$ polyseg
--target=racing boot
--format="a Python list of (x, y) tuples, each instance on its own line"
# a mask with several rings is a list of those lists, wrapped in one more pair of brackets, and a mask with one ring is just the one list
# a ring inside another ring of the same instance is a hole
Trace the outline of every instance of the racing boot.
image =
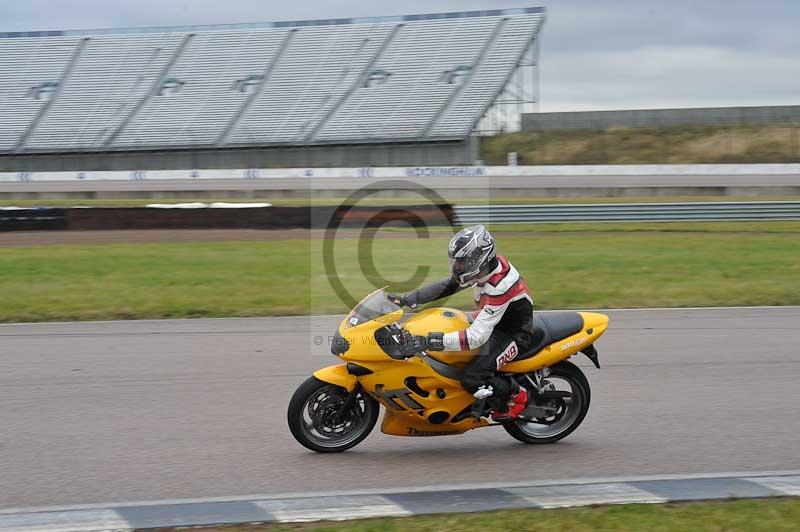
[(476, 400), (470, 407), (470, 415), (476, 419), (480, 420), (485, 415), (487, 402), (494, 394), (494, 388), (490, 385), (482, 385), (473, 395)]
[(507, 406), (507, 410), (498, 410), (492, 413), (491, 416), (493, 421), (507, 421), (515, 419), (524, 411), (527, 406), (528, 398), (527, 390), (523, 387), (519, 387), (517, 393), (512, 395), (506, 406)]

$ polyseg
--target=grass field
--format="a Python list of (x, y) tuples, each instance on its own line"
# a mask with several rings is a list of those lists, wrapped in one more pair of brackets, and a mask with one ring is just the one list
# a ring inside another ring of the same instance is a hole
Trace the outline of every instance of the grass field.
[(481, 147), (482, 158), (489, 165), (506, 164), (507, 152), (518, 152), (520, 165), (628, 164), (779, 163), (800, 162), (800, 124), (779, 125), (703, 126), (689, 127), (585, 129), (546, 130), (537, 132), (524, 132), (488, 137), (482, 140)]
[[(344, 312), (348, 308), (332, 290), (321, 261), (321, 240), (278, 240), (259, 242), (241, 242), (0, 247), (0, 322), (24, 321), (292, 315)], [(500, 249), (520, 268), (534, 294), (537, 308), (580, 308), (800, 304), (800, 221), (712, 224), (572, 224), (496, 227)], [(380, 274), (398, 291), (412, 287), (402, 283), (419, 266), (431, 265), (428, 281), (446, 275), (446, 234), (438, 233), (428, 240), (386, 231), (368, 247), (365, 239), (345, 238), (336, 240), (333, 254), (341, 283), (357, 298), (373, 289), (359, 266), (371, 254), (375, 264), (362, 270)], [(469, 305), (469, 293), (454, 297), (450, 305)]]
[(307, 524), (213, 527), (204, 529), (210, 532), (249, 532), (289, 530), (312, 530), (322, 532), (370, 532), (441, 531), (464, 532), (490, 530), (500, 532), (508, 531), (555, 532), (684, 532), (765, 532), (796, 531), (800, 522), (800, 499), (753, 500), (659, 505), (623, 505), (619, 506), (545, 510), (521, 510), (471, 514), (364, 520), (338, 523), (311, 523)]

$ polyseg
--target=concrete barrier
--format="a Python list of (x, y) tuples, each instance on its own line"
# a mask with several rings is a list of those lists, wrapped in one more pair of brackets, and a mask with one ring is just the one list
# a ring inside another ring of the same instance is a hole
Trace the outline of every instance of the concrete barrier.
[(800, 164), (708, 164), (686, 165), (586, 165), (564, 166), (447, 166), (334, 168), (246, 169), (199, 169), (146, 171), (8, 172), (0, 172), (0, 183), (25, 182), (140, 181), (208, 180), (243, 179), (251, 180), (295, 178), (299, 179), (324, 178), (384, 178), (388, 179), (407, 178), (417, 179), (451, 177), (460, 179), (502, 177), (573, 176), (664, 176), (711, 175), (800, 175)]
[(378, 227), (391, 222), (402, 222), (412, 226), (438, 226), (450, 224), (454, 218), (454, 210), (452, 204), (392, 207), (365, 206), (267, 207), (232, 209), (210, 208), (182, 209), (147, 208), (96, 208), (0, 210), (0, 231), (61, 230), (136, 230), (159, 229), (283, 229), (304, 228), (325, 229), (330, 226), (353, 227)]
[(44, 208), (38, 208), (36, 209), (0, 209), (0, 232), (5, 231), (28, 231), (61, 230), (66, 229), (66, 209)]

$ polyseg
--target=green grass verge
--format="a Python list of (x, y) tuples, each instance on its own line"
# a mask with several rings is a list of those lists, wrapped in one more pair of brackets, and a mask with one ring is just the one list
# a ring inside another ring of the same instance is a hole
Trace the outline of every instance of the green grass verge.
[(774, 125), (712, 126), (645, 128), (579, 129), (544, 130), (537, 132), (523, 132), (487, 137), (481, 141), (482, 158), (489, 165), (506, 164), (507, 152), (518, 152), (520, 165), (630, 164), (775, 163), (800, 162), (800, 124), (779, 124)]
[[(294, 315), (342, 312), (348, 309), (332, 290), (321, 259), (321, 239), (248, 242), (0, 247), (0, 322), (23, 321)], [(799, 221), (719, 224), (567, 224), (499, 227), (499, 247), (525, 275), (539, 308), (570, 308), (800, 304)], [(413, 287), (404, 282), (419, 267), (430, 266), (427, 281), (446, 275), (446, 235), (429, 238), (380, 238), (371, 243), (374, 267), (366, 268), (368, 274), (380, 274), (398, 291)], [(340, 280), (351, 294), (360, 297), (373, 288), (360, 269), (358, 257), (368, 257), (370, 245), (366, 239), (346, 238), (335, 241), (334, 256)], [(452, 300), (450, 305), (470, 305), (466, 291)]]
[(685, 504), (650, 505), (646, 504), (547, 510), (517, 510), (485, 513), (378, 519), (332, 523), (214, 527), (204, 529), (210, 532), (247, 532), (293, 530), (313, 530), (321, 532), (363, 532), (440, 531), (463, 532), (489, 530), (501, 532), (529, 531), (534, 532), (590, 532), (605, 531), (628, 532), (672, 532), (681, 531), (704, 532), (765, 532), (796, 531), (800, 522), (800, 499), (745, 500), (729, 502), (708, 502)]
[[(757, 196), (648, 196), (614, 197), (563, 197), (557, 198), (511, 197), (476, 198), (453, 200), (456, 205), (497, 205), (574, 204), (617, 203), (662, 203), (685, 202), (726, 202), (749, 201), (800, 201), (800, 195), (759, 195)], [(0, 199), (0, 207), (72, 207), (76, 206), (97, 207), (142, 207), (152, 203), (211, 203), (219, 201), (230, 203), (270, 203), (275, 206), (333, 206), (342, 204), (347, 200), (343, 198), (266, 198), (248, 199), (165, 199), (161, 198), (151, 199), (76, 199), (18, 200)], [(392, 205), (396, 206), (420, 204), (420, 197), (402, 198), (389, 198), (375, 197), (362, 199), (357, 205), (375, 206)]]

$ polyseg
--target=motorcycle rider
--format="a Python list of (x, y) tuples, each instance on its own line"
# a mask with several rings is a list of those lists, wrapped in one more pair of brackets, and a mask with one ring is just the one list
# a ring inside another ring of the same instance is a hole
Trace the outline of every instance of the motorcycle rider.
[(512, 379), (496, 372), (531, 347), (533, 336), (533, 301), (527, 286), (517, 270), (502, 256), (497, 256), (494, 238), (483, 225), (476, 225), (462, 230), (453, 237), (448, 248), (451, 276), (404, 295), (387, 294), (398, 305), (414, 308), (454, 294), (470, 286), (474, 287), (474, 299), (479, 311), (467, 330), (448, 333), (432, 332), (425, 337), (416, 337), (411, 340), (416, 350), (447, 351), (464, 351), (480, 348), (479, 355), (466, 367), (461, 380), (462, 387), (478, 399), (494, 398), (496, 408), (491, 417), (497, 421), (514, 419), (525, 409), (528, 398), (527, 390)]

